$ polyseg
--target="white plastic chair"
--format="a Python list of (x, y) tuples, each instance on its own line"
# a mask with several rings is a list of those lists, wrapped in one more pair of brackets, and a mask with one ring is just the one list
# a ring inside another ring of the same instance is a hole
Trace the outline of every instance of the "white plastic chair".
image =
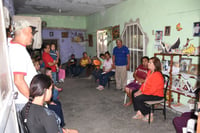
[(189, 133), (187, 132), (191, 133), (195, 133), (195, 128), (196, 120), (194, 119), (189, 119), (187, 122), (187, 127), (183, 127), (182, 130), (183, 133)]

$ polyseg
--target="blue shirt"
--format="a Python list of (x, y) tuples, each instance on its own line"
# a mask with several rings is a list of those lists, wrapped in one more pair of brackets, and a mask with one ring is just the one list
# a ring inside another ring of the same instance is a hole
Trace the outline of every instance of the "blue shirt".
[(52, 60), (57, 60), (57, 55), (56, 50), (50, 50), (50, 56), (54, 59)]
[(124, 66), (128, 64), (128, 61), (127, 56), (129, 55), (129, 51), (127, 47), (125, 46), (120, 47), (122, 48), (115, 47), (113, 50), (113, 54), (115, 57), (115, 65), (118, 66)]

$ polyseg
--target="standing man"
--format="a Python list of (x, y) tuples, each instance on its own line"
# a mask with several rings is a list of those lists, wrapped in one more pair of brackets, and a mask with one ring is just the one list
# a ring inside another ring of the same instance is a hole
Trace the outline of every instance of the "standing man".
[(29, 86), (32, 79), (37, 73), (35, 69), (30, 56), (27, 50), (26, 51), (26, 46), (31, 45), (33, 39), (32, 28), (29, 22), (24, 20), (20, 20), (20, 21), (15, 22), (14, 27), (14, 38), (8, 43), (9, 51), (9, 55), (11, 68), (12, 76), (12, 81), (14, 85), (14, 91), (18, 92), (18, 95), (16, 101), (15, 99), (16, 109), (18, 111), (20, 111), (28, 101), (29, 97)]
[(116, 42), (117, 46), (113, 49), (113, 58), (112, 56), (114, 66), (116, 70), (115, 73), (116, 85), (116, 89), (118, 90), (122, 90), (120, 89), (126, 88), (125, 87), (127, 83), (127, 70), (129, 69), (130, 59), (129, 51), (127, 47), (123, 45), (122, 46), (122, 41), (121, 39), (117, 39)]

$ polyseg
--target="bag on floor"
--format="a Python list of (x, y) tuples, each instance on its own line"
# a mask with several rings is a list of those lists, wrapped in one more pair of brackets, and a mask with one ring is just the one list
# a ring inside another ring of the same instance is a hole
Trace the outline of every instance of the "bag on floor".
[(59, 69), (59, 73), (58, 74), (59, 80), (64, 80), (65, 78), (65, 70), (63, 69)]

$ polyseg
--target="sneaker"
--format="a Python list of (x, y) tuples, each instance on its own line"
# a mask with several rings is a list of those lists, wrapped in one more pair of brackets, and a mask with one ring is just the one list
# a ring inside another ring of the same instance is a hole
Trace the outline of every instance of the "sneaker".
[(95, 88), (99, 90), (100, 90), (100, 91), (104, 89), (104, 87), (100, 85), (97, 87)]

